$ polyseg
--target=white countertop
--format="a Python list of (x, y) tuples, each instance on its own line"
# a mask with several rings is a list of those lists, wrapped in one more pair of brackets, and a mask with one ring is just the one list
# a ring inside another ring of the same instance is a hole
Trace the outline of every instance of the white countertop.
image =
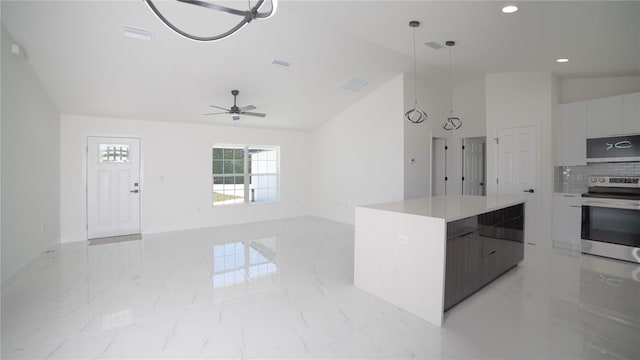
[(444, 195), (439, 196), (386, 203), (368, 205), (359, 207), (430, 217), (444, 219), (448, 222), (476, 215), (526, 202), (526, 196), (481, 196), (459, 195)]

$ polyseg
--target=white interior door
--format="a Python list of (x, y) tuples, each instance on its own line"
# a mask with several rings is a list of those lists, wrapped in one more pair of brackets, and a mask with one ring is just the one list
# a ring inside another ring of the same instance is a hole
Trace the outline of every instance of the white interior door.
[(530, 244), (536, 244), (538, 237), (538, 225), (537, 220), (538, 196), (536, 183), (537, 179), (537, 161), (536, 128), (532, 126), (506, 129), (498, 129), (498, 195), (526, 195), (527, 201), (525, 208), (525, 241)]
[(446, 183), (447, 179), (446, 168), (446, 139), (442, 138), (432, 138), (432, 196), (442, 195), (446, 194)]
[(485, 195), (485, 186), (486, 182), (485, 173), (485, 137), (479, 137), (475, 138), (464, 138), (463, 143), (463, 194), (468, 195)]
[(88, 239), (140, 233), (140, 140), (136, 138), (88, 137), (87, 149), (87, 221)]

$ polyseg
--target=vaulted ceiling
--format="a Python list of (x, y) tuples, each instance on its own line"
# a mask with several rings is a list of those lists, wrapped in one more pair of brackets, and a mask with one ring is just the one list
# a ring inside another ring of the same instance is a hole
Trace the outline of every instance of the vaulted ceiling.
[[(640, 2), (636, 1), (539, 1), (520, 1), (518, 13), (507, 15), (500, 12), (503, 1), (280, 1), (277, 14), (271, 19), (252, 22), (235, 35), (217, 42), (199, 43), (179, 37), (163, 25), (142, 1), (1, 1), (2, 21), (15, 40), (24, 50), (28, 61), (62, 113), (150, 120), (195, 122), (225, 125), (296, 129), (314, 129), (401, 72), (412, 72), (413, 31), (408, 25), (409, 20), (419, 20), (423, 24), (416, 30), (419, 73), (441, 79), (448, 78), (448, 50), (432, 50), (424, 42), (454, 40), (458, 43), (452, 50), (456, 84), (478, 78), (489, 72), (550, 71), (561, 77), (584, 77), (640, 75)], [(203, 35), (227, 29), (229, 16), (184, 4), (162, 1), (159, 5), (176, 23)], [(231, 89), (240, 89), (239, 106), (251, 104), (269, 115), (264, 118), (244, 117), (233, 123), (229, 116), (203, 116), (216, 110), (210, 104), (227, 107), (232, 104)], [(123, 24), (149, 30), (154, 34), (151, 42), (124, 37)], [(358, 92), (340, 88), (352, 78), (364, 79), (370, 82)], [(239, 8), (247, 7), (247, 0), (221, 2)], [(292, 64), (287, 68), (271, 64), (276, 58)], [(568, 57), (569, 63), (557, 64), (555, 58)]]

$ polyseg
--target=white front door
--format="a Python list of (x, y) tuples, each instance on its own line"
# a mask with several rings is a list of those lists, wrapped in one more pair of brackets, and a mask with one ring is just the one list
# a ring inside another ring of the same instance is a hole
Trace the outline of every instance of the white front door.
[(464, 138), (463, 143), (463, 195), (485, 195), (485, 185), (486, 181), (485, 176), (485, 137), (479, 137), (475, 138)]
[(506, 129), (498, 129), (498, 195), (526, 195), (528, 199), (525, 208), (525, 235), (527, 243), (535, 244), (538, 238), (537, 207), (537, 161), (536, 128), (532, 126)]
[(140, 233), (140, 139), (134, 138), (88, 137), (87, 149), (87, 221), (88, 239)]

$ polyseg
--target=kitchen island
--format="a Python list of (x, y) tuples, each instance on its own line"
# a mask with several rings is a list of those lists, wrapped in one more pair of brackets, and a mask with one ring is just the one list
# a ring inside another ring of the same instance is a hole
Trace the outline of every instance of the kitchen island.
[(524, 198), (508, 196), (488, 196), (447, 195), (356, 207), (355, 218), (354, 285), (435, 325), (442, 326), (444, 312), (516, 265), (524, 256)]

